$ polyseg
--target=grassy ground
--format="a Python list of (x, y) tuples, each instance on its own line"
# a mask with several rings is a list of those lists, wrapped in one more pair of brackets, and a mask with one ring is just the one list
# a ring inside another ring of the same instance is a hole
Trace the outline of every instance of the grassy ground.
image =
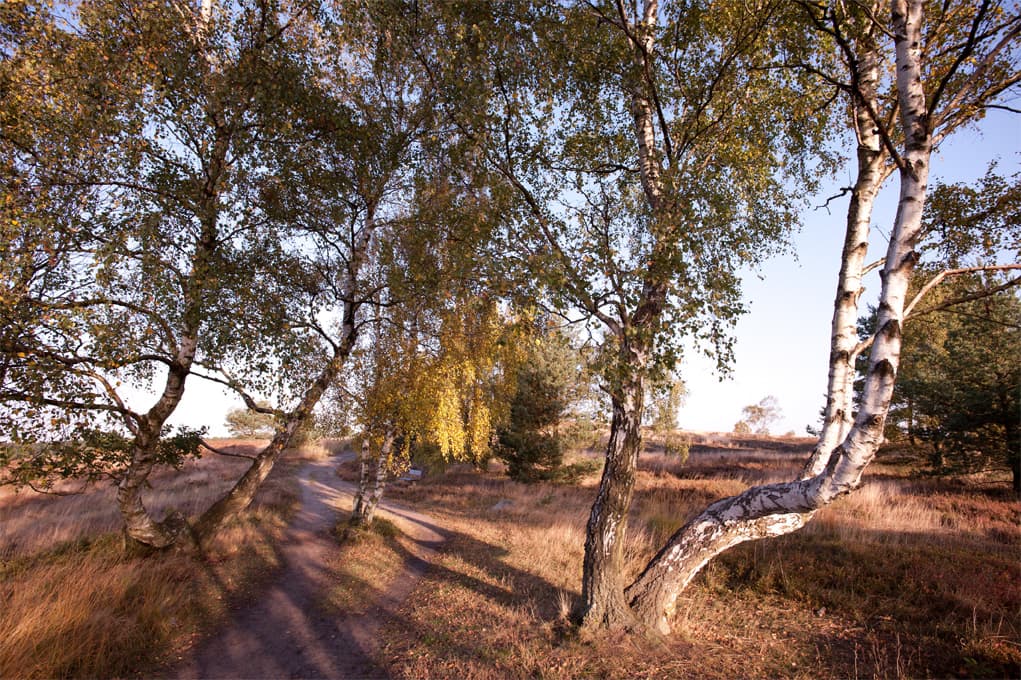
[(404, 573), (404, 557), (408, 552), (408, 541), (394, 524), (385, 518), (377, 517), (369, 529), (353, 529), (348, 526), (350, 513), (340, 513), (334, 533), (342, 548), (331, 560), (328, 568), (336, 577), (335, 585), (325, 593), (324, 605), (331, 613), (348, 616), (358, 616), (366, 614), (372, 609), (373, 602), (389, 589)]
[[(280, 564), (275, 546), (299, 497), (292, 471), (302, 456), (322, 453), (314, 451), (285, 459), (270, 476), (245, 519), (226, 528), (202, 559), (174, 553), (144, 556), (126, 553), (111, 488), (99, 488), (78, 496), (60, 497), (3, 491), (0, 503), (0, 677), (39, 678), (62, 677), (120, 677), (142, 674), (168, 659), (223, 616), (231, 599), (243, 597)], [(159, 516), (171, 506), (190, 514), (200, 511), (230, 486), (244, 468), (245, 460), (213, 456), (188, 464), (180, 473), (158, 472), (145, 502)], [(235, 441), (222, 444), (254, 449), (255, 442)]]
[[(620, 637), (577, 639), (565, 619), (578, 598), (585, 523), (597, 478), (572, 486), (516, 484), (494, 473), (455, 470), (414, 485), (389, 490), (390, 497), (429, 513), (451, 530), (440, 561), (408, 601), (402, 618), (385, 629), (385, 658), (394, 677), (598, 677), (1017, 677), (1021, 660), (1021, 591), (1021, 509), (1004, 488), (910, 477), (903, 467), (877, 464), (862, 489), (821, 512), (805, 530), (785, 538), (740, 546), (706, 568), (682, 598), (673, 636), (654, 640)], [(757, 483), (790, 477), (804, 458), (804, 446), (785, 445), (765, 450), (696, 445), (685, 468), (654, 452), (642, 456), (627, 554), (634, 574), (668, 535), (709, 502)], [(376, 554), (382, 564), (399, 554)]]
[[(594, 475), (574, 485), (517, 484), (498, 473), (456, 468), (418, 483), (388, 488), (388, 497), (430, 514), (448, 533), (438, 559), (408, 598), (399, 617), (388, 617), (381, 631), (381, 661), (395, 677), (429, 678), (578, 677), (789, 677), (794, 678), (1017, 677), (1021, 671), (1021, 507), (1004, 486), (977, 480), (940, 480), (917, 475), (906, 465), (879, 462), (869, 470), (863, 489), (820, 512), (810, 526), (790, 537), (740, 546), (709, 565), (682, 597), (674, 634), (664, 639), (618, 636), (578, 638), (566, 618), (578, 600), (585, 523), (598, 478)], [(139, 676), (167, 661), (224, 616), (229, 601), (255, 595), (260, 579), (271, 576), (280, 559), (274, 547), (296, 502), (293, 459), (278, 466), (249, 517), (226, 532), (202, 561), (182, 555), (128, 556), (122, 547), (110, 489), (70, 498), (0, 494), (0, 677)], [(627, 548), (630, 572), (635, 573), (669, 534), (711, 501), (758, 483), (789, 478), (804, 458), (806, 443), (696, 438), (687, 466), (663, 455), (653, 442), (642, 457)], [(331, 568), (339, 577), (322, 602), (327, 610), (355, 614), (402, 576), (411, 545), (392, 524), (345, 542)], [(239, 461), (212, 457), (177, 474), (157, 477), (149, 504), (197, 512), (226, 488), (240, 470)]]

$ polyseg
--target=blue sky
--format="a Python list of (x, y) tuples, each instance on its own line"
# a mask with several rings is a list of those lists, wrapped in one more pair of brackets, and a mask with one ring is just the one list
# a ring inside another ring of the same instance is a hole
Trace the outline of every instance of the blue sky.
[[(760, 270), (761, 280), (752, 273), (745, 277), (744, 295), (751, 311), (738, 322), (736, 359), (730, 379), (721, 382), (713, 372), (711, 362), (692, 356), (682, 371), (690, 393), (678, 419), (684, 429), (729, 431), (740, 417), (742, 407), (769, 395), (777, 396), (785, 418), (772, 429), (776, 434), (790, 431), (805, 435), (805, 425), (817, 423), (819, 410), (823, 407), (828, 365), (829, 334), (848, 198), (832, 201), (829, 210), (807, 210), (803, 217), (803, 228), (794, 238), (794, 254), (773, 258)], [(932, 179), (950, 183), (975, 180), (985, 174), (989, 161), (999, 158), (998, 171), (1007, 176), (1021, 170), (1021, 116), (994, 110), (974, 129), (961, 130), (943, 144), (933, 159)], [(894, 218), (898, 188), (896, 174), (887, 183), (874, 211), (869, 262), (883, 256), (885, 248), (877, 229), (887, 234)], [(851, 165), (811, 203), (820, 205), (841, 186), (850, 184)], [(878, 273), (867, 278), (863, 304), (875, 300), (879, 286)]]

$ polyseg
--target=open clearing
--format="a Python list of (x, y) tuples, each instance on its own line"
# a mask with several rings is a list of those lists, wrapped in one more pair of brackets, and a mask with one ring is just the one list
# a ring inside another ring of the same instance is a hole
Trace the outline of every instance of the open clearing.
[[(389, 487), (378, 529), (338, 542), (332, 524), (350, 508), (351, 485), (334, 474), (343, 456), (322, 460), (291, 460), (278, 469), (249, 518), (235, 527), (204, 559), (124, 555), (105, 491), (73, 498), (0, 497), (3, 567), (0, 619), (0, 675), (22, 677), (163, 675), (173, 677), (579, 677), (1013, 677), (1020, 671), (1021, 508), (1002, 485), (921, 477), (889, 457), (868, 472), (863, 489), (819, 513), (807, 529), (786, 538), (740, 546), (709, 566), (683, 596), (675, 634), (666, 639), (614, 636), (579, 639), (566, 620), (579, 595), (584, 526), (597, 478), (593, 475), (575, 485), (518, 484), (500, 474), (457, 467), (430, 475), (419, 484)], [(803, 444), (701, 438), (684, 467), (651, 444), (641, 459), (627, 555), (636, 570), (660, 542), (706, 503), (752, 484), (789, 477), (804, 458)], [(223, 485), (232, 465), (213, 459), (191, 465), (171, 483), (197, 489)], [(353, 463), (343, 463), (339, 474), (350, 477)]]

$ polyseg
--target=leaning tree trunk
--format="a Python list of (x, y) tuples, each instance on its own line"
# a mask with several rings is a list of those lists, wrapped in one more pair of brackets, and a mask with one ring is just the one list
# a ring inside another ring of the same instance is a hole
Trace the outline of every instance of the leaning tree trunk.
[(624, 384), (613, 398), (613, 414), (605, 464), (597, 496), (592, 506), (587, 526), (583, 571), (581, 624), (586, 628), (630, 628), (636, 623), (624, 597), (622, 577), (624, 566), (624, 550), (628, 513), (631, 504), (641, 441), (640, 427), (643, 403), (643, 383), (640, 377)]
[(880, 188), (892, 171), (884, 166), (888, 155), (884, 151), (879, 133), (870, 113), (879, 111), (877, 92), (880, 59), (873, 32), (869, 32), (855, 43), (860, 53), (853, 66), (860, 91), (852, 98), (853, 122), (858, 143), (857, 156), (857, 172), (847, 212), (845, 236), (831, 328), (831, 342), (826, 400), (819, 439), (802, 472), (802, 477), (806, 478), (821, 474), (830, 455), (848, 433), (852, 420), (853, 383), (855, 374), (856, 347), (858, 343), (857, 324), (873, 207)]
[(828, 458), (820, 474), (794, 482), (753, 487), (738, 496), (718, 501), (683, 526), (665, 545), (626, 592), (632, 608), (646, 624), (668, 633), (679, 593), (711, 558), (743, 541), (789, 533), (803, 526), (816, 510), (858, 487), (862, 474), (880, 446), (899, 361), (903, 315), (909, 281), (918, 255), (914, 250), (919, 235), (931, 153), (931, 135), (926, 122), (926, 103), (922, 86), (920, 61), (922, 0), (896, 1), (892, 12), (896, 46), (897, 82), (902, 124), (905, 131), (905, 146), (900, 165), (900, 198), (884, 266), (876, 335), (872, 346), (860, 410), (846, 439)]
[(207, 543), (222, 526), (246, 510), (283, 451), (287, 448), (299, 428), (307, 422), (323, 395), (340, 373), (356, 343), (358, 330), (357, 315), (362, 303), (358, 298), (359, 276), (367, 255), (377, 224), (375, 220), (375, 205), (370, 205), (362, 229), (351, 244), (351, 255), (340, 296), (344, 303), (339, 342), (333, 345), (333, 355), (318, 377), (305, 391), (297, 407), (289, 413), (269, 444), (257, 456), (249, 468), (228, 492), (211, 506), (199, 519), (194, 528), (200, 542)]
[(351, 526), (366, 527), (370, 525), (385, 489), (386, 479), (386, 466), (392, 452), (395, 436), (393, 429), (389, 427), (385, 434), (378, 455), (374, 457), (370, 455), (368, 439), (363, 444), (360, 460), (361, 468), (358, 492), (350, 522)]
[(297, 408), (291, 411), (282, 426), (278, 428), (272, 440), (256, 457), (250, 466), (229, 491), (206, 510), (195, 524), (195, 532), (200, 542), (207, 543), (222, 527), (247, 509), (264, 481), (285, 449), (289, 446), (295, 434), (312, 416), (313, 410), (343, 367), (355, 341), (355, 327), (353, 305), (349, 305), (345, 317), (345, 341), (335, 349), (333, 357), (309, 388), (305, 391)]

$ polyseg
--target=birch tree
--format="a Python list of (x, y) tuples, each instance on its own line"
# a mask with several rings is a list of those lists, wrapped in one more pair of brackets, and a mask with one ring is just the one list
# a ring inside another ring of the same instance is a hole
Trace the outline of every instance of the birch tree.
[(412, 36), (404, 19), (390, 5), (334, 4), (314, 31), (309, 50), (312, 71), (299, 85), (298, 106), (291, 109), (299, 132), (298, 143), (278, 145), (274, 156), (276, 176), (262, 187), (272, 197), (282, 229), (277, 239), (290, 247), (282, 268), (271, 265), (260, 269), (268, 279), (278, 279), (293, 301), (281, 318), (286, 337), (315, 348), (310, 353), (289, 351), (288, 343), (277, 343), (279, 407), (261, 410), (252, 389), (261, 383), (246, 381), (247, 365), (237, 357), (231, 365), (205, 365), (204, 375), (235, 390), (250, 408), (273, 414), (280, 423), (273, 438), (231, 490), (200, 517), (195, 526), (200, 540), (205, 540), (246, 508), (297, 430), (312, 417), (314, 408), (339, 377), (357, 343), (360, 330), (369, 321), (364, 308), (395, 303), (390, 279), (375, 276), (402, 237), (400, 226), (408, 227), (410, 241), (433, 227), (431, 223), (409, 225), (405, 220), (417, 170), (417, 163), (433, 130), (432, 99), (429, 86), (410, 57)]
[[(457, 90), (447, 115), (468, 136), (479, 141), (480, 165), (492, 177), (495, 190), (516, 200), (504, 246), (507, 265), (546, 288), (538, 303), (571, 318), (574, 309), (589, 320), (601, 347), (595, 362), (613, 406), (605, 469), (587, 526), (581, 618), (586, 627), (624, 627), (635, 623), (623, 591), (623, 545), (636, 471), (647, 382), (676, 367), (682, 337), (693, 337), (725, 366), (731, 356), (730, 328), (742, 310), (737, 268), (754, 264), (781, 246), (796, 218), (792, 185), (809, 180), (807, 151), (820, 140), (811, 101), (813, 94), (792, 70), (778, 75), (751, 66), (765, 63), (779, 31), (785, 3), (662, 3), (651, 0), (639, 8), (625, 2), (564, 3), (556, 7), (477, 6), (441, 26), (431, 74), (441, 81), (443, 62), (466, 63), (478, 77)], [(468, 116), (460, 104), (468, 97), (485, 115)]]
[[(32, 135), (4, 139), (22, 155), (21, 167), (31, 168), (36, 198), (64, 188), (76, 190), (79, 202), (41, 227), (55, 241), (71, 244), (51, 264), (50, 286), (22, 299), (36, 311), (31, 327), (3, 348), (16, 359), (5, 373), (3, 397), (11, 427), (25, 424), (26, 413), (50, 413), (46, 436), (76, 437), (76, 427), (93, 423), (97, 414), (129, 434), (132, 442), (128, 464), (116, 469), (119, 507), (130, 537), (157, 547), (173, 543), (182, 523), (154, 521), (142, 504), (142, 491), (159, 455), (166, 422), (178, 406), (197, 358), (221, 355), (236, 298), (226, 299), (222, 285), (251, 225), (249, 204), (243, 199), (260, 172), (252, 160), (258, 139), (273, 134), (257, 114), (275, 92), (268, 75), (280, 64), (278, 48), (288, 28), (277, 5), (236, 5), (214, 16), (213, 4), (159, 3), (126, 6), (97, 0), (63, 8), (52, 14), (23, 2), (27, 32), (19, 36), (16, 52), (32, 70), (20, 71), (10, 90), (39, 104), (21, 109), (26, 119), (14, 132), (31, 129)], [(159, 395), (148, 409), (131, 405), (151, 383)], [(293, 7), (292, 20), (302, 13)]]
[[(949, 132), (970, 121), (1020, 79), (1014, 59), (1021, 17), (992, 2), (971, 3), (967, 7), (927, 6), (920, 0), (894, 0), (889, 7), (889, 20), (878, 18), (887, 51), (892, 52), (897, 99), (897, 132), (883, 126), (879, 116), (869, 114), (896, 169), (900, 188), (898, 208), (883, 261), (876, 330), (872, 341), (861, 402), (851, 428), (834, 449), (823, 454), (821, 464), (812, 463), (802, 480), (752, 487), (740, 495), (718, 501), (687, 522), (658, 553), (627, 591), (630, 604), (644, 621), (666, 632), (680, 591), (713, 556), (743, 541), (786, 534), (803, 526), (819, 508), (854, 490), (880, 445), (897, 372), (911, 275), (918, 258), (916, 247), (923, 232), (923, 216), (932, 150)], [(942, 47), (927, 39), (944, 30)], [(839, 293), (834, 318), (841, 315)]]
[(1021, 280), (1021, 175), (1001, 177), (993, 166), (973, 185), (960, 183), (935, 185), (927, 205), (919, 251), (922, 259), (911, 286), (906, 314), (907, 330), (902, 351), (902, 364), (887, 429), (907, 436), (913, 446), (924, 442), (931, 446), (931, 462), (936, 471), (951, 472), (1006, 466), (1011, 470), (1014, 493), (1021, 491), (1021, 468), (1018, 455), (1019, 414), (1016, 406), (1018, 378), (1014, 360), (1018, 348), (1016, 288)]
[(433, 446), (444, 460), (483, 464), (490, 459), (495, 430), (507, 421), (517, 366), (522, 359), (518, 345), (521, 335), (516, 325), (502, 317), (492, 296), (471, 299), (462, 291), (440, 296), (448, 304), (401, 312), (374, 326), (371, 346), (364, 349), (365, 362), (358, 378), (347, 385), (357, 403), (364, 434), (360, 458), (360, 480), (351, 525), (368, 526), (384, 492), (387, 478), (407, 470), (413, 449)]
[[(142, 446), (122, 477), (119, 499), (130, 537), (153, 547), (167, 547), (188, 536), (204, 542), (246, 508), (274, 464), (339, 373), (356, 342), (363, 307), (382, 294), (365, 274), (382, 226), (391, 223), (430, 125), (430, 99), (407, 56), (407, 36), (391, 8), (339, 3), (313, 15), (306, 5), (221, 6), (206, 2), (197, 8), (181, 3), (146, 5), (125, 19), (102, 3), (82, 5), (84, 26), (94, 19), (99, 35), (81, 44), (118, 56), (121, 43), (111, 44), (106, 22), (123, 19), (143, 50), (139, 62), (124, 67), (125, 78), (150, 65), (148, 59), (170, 60), (169, 75), (157, 68), (148, 92), (156, 103), (148, 108), (131, 99), (115, 111), (135, 126), (114, 126), (130, 160), (136, 138), (149, 146), (137, 154), (150, 186), (121, 180), (106, 183), (153, 201), (169, 214), (158, 245), (180, 259), (143, 259), (129, 283), (113, 264), (106, 270), (123, 296), (137, 291), (150, 296), (127, 307), (144, 320), (179, 282), (185, 301), (168, 300), (185, 329), (168, 340), (177, 318), (154, 320), (155, 334), (174, 349), (168, 359), (168, 386), (151, 417), (131, 412), (121, 403), (97, 406), (123, 416), (129, 430), (144, 421), (144, 440), (150, 444), (182, 397), (185, 378), (195, 374), (234, 390), (256, 412), (273, 416), (280, 427), (233, 487), (191, 526), (179, 515), (158, 523), (143, 507), (141, 492), (158, 458)], [(148, 257), (151, 234), (126, 218), (120, 223), (117, 257), (131, 263), (136, 239)], [(142, 338), (112, 334), (122, 355), (143, 346)], [(182, 230), (196, 242), (183, 241), (172, 227), (193, 218), (195, 228)], [(123, 327), (123, 316), (105, 320), (108, 328)], [(265, 396), (275, 397), (275, 406), (259, 404)], [(100, 158), (99, 167), (110, 168), (110, 159)], [(180, 185), (161, 185), (168, 176)], [(108, 105), (97, 94), (97, 108)], [(150, 45), (159, 36), (169, 42)], [(112, 205), (104, 194), (99, 205)]]

